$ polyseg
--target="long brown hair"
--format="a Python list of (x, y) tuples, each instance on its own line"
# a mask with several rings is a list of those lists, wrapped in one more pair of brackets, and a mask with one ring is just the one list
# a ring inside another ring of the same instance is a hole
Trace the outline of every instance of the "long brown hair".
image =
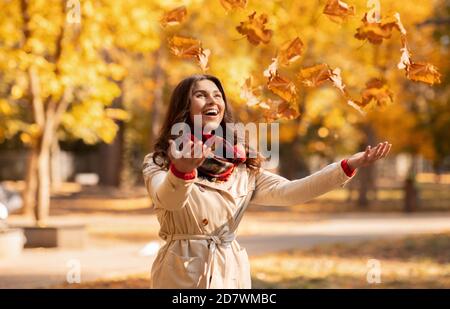
[[(169, 105), (164, 122), (159, 135), (154, 145), (153, 162), (159, 166), (167, 169), (170, 163), (170, 160), (167, 153), (167, 150), (169, 146), (169, 140), (174, 138), (171, 133), (172, 126), (177, 123), (187, 123), (192, 129), (192, 125), (190, 115), (190, 105), (191, 107), (190, 96), (191, 92), (196, 82), (203, 80), (209, 80), (215, 83), (222, 95), (225, 105), (224, 115), (220, 125), (223, 131), (227, 130), (226, 123), (234, 123), (231, 106), (228, 104), (224, 90), (221, 83), (217, 77), (206, 74), (195, 74), (184, 79), (176, 86), (171, 95)], [(256, 157), (249, 158), (249, 153), (250, 151), (247, 140), (244, 144), (247, 158), (245, 162), (247, 168), (257, 171), (261, 166), (262, 157), (258, 153)], [(232, 132), (234, 135), (234, 141), (237, 142), (236, 136), (236, 132)]]

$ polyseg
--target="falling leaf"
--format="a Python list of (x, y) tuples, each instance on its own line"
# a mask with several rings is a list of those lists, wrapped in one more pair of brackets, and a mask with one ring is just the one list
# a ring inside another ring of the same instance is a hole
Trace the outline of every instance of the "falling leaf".
[(164, 14), (160, 21), (161, 26), (164, 27), (168, 26), (177, 25), (184, 21), (186, 17), (187, 13), (186, 7), (184, 6), (180, 6)]
[(369, 23), (367, 20), (367, 12), (362, 19), (363, 25), (357, 29), (357, 33), (355, 34), (355, 38), (362, 40), (367, 40), (371, 43), (377, 45), (382, 43), (383, 39), (387, 39), (391, 37), (392, 33), (392, 29), (397, 26), (397, 19), (393, 18), (386, 19), (385, 21)]
[(176, 56), (183, 58), (193, 58), (198, 56), (202, 51), (201, 42), (195, 39), (177, 36), (173, 36), (169, 41), (170, 51)]
[(277, 74), (277, 75), (271, 77), (269, 80), (267, 85), (268, 89), (286, 101), (291, 102), (295, 101), (296, 95), (296, 88), (294, 84), (294, 83), (283, 77)]
[(407, 33), (400, 19), (400, 15), (398, 12), (393, 15), (396, 21), (396, 26), (400, 33), (402, 44), (400, 61), (397, 65), (398, 69), (404, 69), (406, 72), (406, 77), (411, 80), (416, 81), (422, 82), (433, 85), (435, 83), (439, 83), (442, 81), (440, 79), (441, 75), (438, 70), (435, 66), (429, 63), (425, 62), (414, 62), (411, 57), (411, 53), (408, 47), (407, 39), (406, 34)]
[(366, 88), (362, 92), (362, 105), (365, 106), (373, 101), (378, 106), (385, 106), (393, 102), (393, 93), (389, 90), (388, 86), (384, 80), (376, 78), (371, 78), (366, 84)]
[(287, 66), (292, 63), (299, 59), (302, 53), (303, 47), (303, 43), (299, 37), (296, 37), (295, 39), (289, 42), (289, 41), (285, 43), (282, 45), (278, 54), (279, 63), (285, 66)]
[(208, 63), (211, 52), (209, 49), (203, 49), (200, 41), (195, 39), (183, 37), (175, 36), (169, 39), (169, 43), (170, 51), (177, 57), (190, 59), (195, 58), (203, 72), (208, 71)]
[(203, 48), (201, 52), (197, 57), (199, 59), (197, 59), (200, 66), (203, 72), (206, 72), (208, 69), (208, 62), (211, 51), (208, 49), (203, 50)]
[(255, 18), (256, 12), (254, 12), (248, 16), (249, 20), (244, 22), (241, 22), (239, 26), (235, 27), (240, 34), (246, 35), (249, 42), (254, 45), (257, 45), (262, 42), (266, 44), (269, 43), (273, 33), (273, 31), (269, 29), (265, 29), (265, 25), (268, 20), (267, 14), (261, 14)]
[(326, 81), (329, 80), (331, 72), (329, 66), (326, 64), (318, 64), (320, 65), (316, 65), (301, 69), (298, 75), (299, 80), (307, 87), (316, 87), (320, 85)]
[(429, 63), (421, 62), (413, 62), (406, 68), (407, 74), (407, 78), (414, 81), (418, 81), (433, 85), (435, 83), (441, 83), (440, 79), (441, 75), (438, 70), (435, 66)]
[(323, 12), (326, 15), (333, 21), (339, 23), (343, 22), (344, 21), (350, 16), (354, 16), (355, 14), (355, 9), (353, 6), (349, 6), (349, 5), (342, 1), (336, 0), (329, 0), (326, 5)]
[(263, 76), (267, 77), (270, 79), (271, 77), (276, 75), (278, 70), (278, 58), (272, 58), (272, 62), (267, 69), (263, 72)]
[(241, 8), (242, 9), (246, 8), (248, 0), (220, 0), (221, 3), (224, 8), (228, 11)]
[(280, 119), (284, 119), (291, 120), (297, 118), (300, 114), (297, 107), (283, 100), (276, 100), (268, 99), (267, 102), (271, 109), (265, 110), (263, 114), (266, 121), (271, 122)]

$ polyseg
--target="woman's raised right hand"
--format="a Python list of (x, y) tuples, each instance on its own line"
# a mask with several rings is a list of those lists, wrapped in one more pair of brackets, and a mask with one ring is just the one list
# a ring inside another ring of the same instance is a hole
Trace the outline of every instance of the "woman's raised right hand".
[(211, 148), (203, 144), (202, 141), (197, 141), (194, 143), (193, 141), (189, 141), (183, 145), (183, 149), (179, 150), (177, 148), (175, 141), (171, 139), (169, 139), (168, 155), (171, 162), (175, 167), (179, 171), (183, 173), (189, 173), (193, 171), (202, 164), (205, 159), (210, 155), (212, 151)]

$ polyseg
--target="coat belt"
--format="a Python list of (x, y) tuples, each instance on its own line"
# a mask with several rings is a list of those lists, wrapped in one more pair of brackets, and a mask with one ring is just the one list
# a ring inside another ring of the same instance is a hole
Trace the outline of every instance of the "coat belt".
[(208, 246), (209, 250), (207, 262), (206, 273), (206, 288), (209, 289), (211, 282), (211, 278), (213, 271), (213, 264), (215, 263), (215, 259), (217, 246), (230, 247), (231, 243), (235, 238), (235, 233), (230, 231), (225, 227), (220, 233), (212, 235), (210, 234), (168, 234), (166, 240), (169, 242), (173, 240), (204, 240), (208, 241)]

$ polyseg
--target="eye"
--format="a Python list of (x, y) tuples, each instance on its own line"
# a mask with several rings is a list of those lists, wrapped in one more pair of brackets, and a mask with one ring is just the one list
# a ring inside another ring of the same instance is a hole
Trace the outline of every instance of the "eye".
[(217, 97), (221, 98), (222, 96), (220, 94), (216, 94), (215, 97)]

